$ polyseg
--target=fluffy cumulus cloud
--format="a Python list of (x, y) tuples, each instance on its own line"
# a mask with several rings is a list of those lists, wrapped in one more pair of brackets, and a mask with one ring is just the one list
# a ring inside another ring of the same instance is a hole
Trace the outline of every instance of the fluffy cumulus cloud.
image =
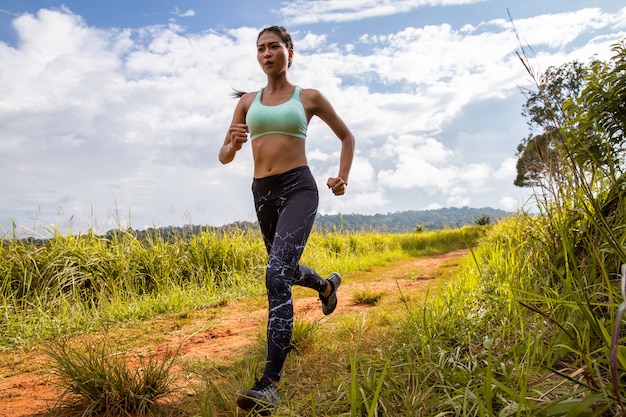
[(285, 5), (280, 11), (283, 16), (293, 23), (340, 22), (359, 20), (366, 18), (385, 16), (408, 12), (418, 8), (429, 6), (438, 6), (468, 4), (480, 2), (484, 0), (360, 0), (298, 0)]
[[(216, 159), (236, 103), (230, 96), (232, 89), (255, 90), (266, 82), (254, 56), (257, 29), (247, 27), (191, 33), (175, 23), (131, 29), (97, 29), (67, 9), (42, 10), (35, 14), (25, 14), (12, 21), (19, 40), (15, 47), (0, 42), (0, 152), (2, 159), (0, 222), (3, 232), (11, 230), (13, 222), (26, 229), (94, 227), (100, 233), (117, 226), (140, 228), (191, 223), (219, 225), (237, 220), (255, 220), (249, 188), (252, 174), (250, 148), (245, 148), (231, 165), (222, 166)], [(514, 153), (525, 126), (519, 115), (519, 86), (529, 82), (515, 53), (519, 46), (511, 25), (500, 20), (454, 28), (449, 24), (406, 28), (385, 35), (363, 34), (349, 45), (329, 44), (326, 35), (309, 30), (296, 33), (296, 60), (291, 76), (294, 83), (319, 89), (327, 96), (357, 137), (357, 151), (347, 196), (336, 198), (325, 188), (326, 177), (336, 175), (340, 143), (320, 120), (312, 120), (308, 142), (309, 160), (320, 186), (322, 213), (372, 213), (455, 205), (490, 206), (513, 210), (521, 205), (528, 192), (514, 189)], [(570, 59), (608, 58), (611, 44), (623, 37), (624, 9), (612, 15), (593, 8), (564, 15), (546, 15), (516, 22), (517, 29), (537, 51), (537, 61), (555, 66)], [(339, 20), (351, 15), (443, 4), (443, 0), (391, 1), (379, 2), (312, 1), (291, 3), (298, 16), (314, 16), (319, 20)], [(471, 114), (482, 114), (481, 102), (492, 104), (487, 117), (477, 118)], [(195, 13), (175, 8), (171, 13), (185, 17)], [(530, 30), (539, 24), (547, 30)]]

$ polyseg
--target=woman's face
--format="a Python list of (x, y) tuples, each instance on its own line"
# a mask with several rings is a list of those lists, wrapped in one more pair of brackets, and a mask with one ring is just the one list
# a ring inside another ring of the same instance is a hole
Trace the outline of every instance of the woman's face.
[(288, 50), (280, 36), (273, 32), (268, 31), (261, 34), (257, 42), (257, 59), (261, 67), (267, 75), (276, 74), (285, 71), (289, 65), (289, 61), (293, 55), (293, 50)]

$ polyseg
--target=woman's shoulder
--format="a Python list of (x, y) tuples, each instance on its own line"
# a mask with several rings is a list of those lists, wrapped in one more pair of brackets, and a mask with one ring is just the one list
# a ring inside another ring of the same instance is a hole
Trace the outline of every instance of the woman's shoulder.
[(256, 94), (256, 92), (249, 92), (237, 91), (233, 94), (233, 98), (238, 99), (234, 112), (234, 119), (239, 120), (244, 120)]
[(307, 110), (314, 114), (317, 114), (328, 110), (330, 103), (328, 100), (319, 90), (311, 88), (306, 88), (308, 89), (301, 88), (301, 99), (303, 104)]
[(325, 100), (324, 96), (319, 90), (311, 88), (300, 88), (300, 93), (303, 103), (307, 103), (312, 106), (316, 106)]
[(316, 97), (318, 97), (322, 95), (320, 91), (316, 89), (310, 88), (306, 88), (299, 86), (298, 86), (301, 95), (306, 96), (311, 98)]

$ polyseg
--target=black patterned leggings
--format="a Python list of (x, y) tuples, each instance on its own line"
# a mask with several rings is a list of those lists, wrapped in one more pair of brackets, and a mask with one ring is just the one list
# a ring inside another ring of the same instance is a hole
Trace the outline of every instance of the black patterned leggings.
[(289, 171), (282, 174), (253, 180), (252, 189), (257, 216), (268, 254), (268, 260), (266, 270), (266, 282), (269, 310), (267, 329), (267, 361), (263, 375), (275, 381), (280, 381), (282, 368), (289, 350), (294, 318), (291, 285), (299, 285), (323, 292), (327, 285), (326, 281), (310, 268), (299, 264), (300, 259), (314, 222), (319, 200), (316, 183), (308, 167), (304, 166)]

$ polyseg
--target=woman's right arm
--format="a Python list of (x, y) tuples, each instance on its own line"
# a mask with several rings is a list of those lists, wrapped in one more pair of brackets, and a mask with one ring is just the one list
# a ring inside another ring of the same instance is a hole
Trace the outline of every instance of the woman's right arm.
[(241, 97), (235, 109), (231, 123), (222, 146), (219, 152), (219, 159), (222, 164), (226, 164), (233, 161), (237, 152), (241, 149), (243, 145), (248, 139), (248, 128), (245, 123), (246, 115), (250, 102), (250, 94), (246, 94)]

